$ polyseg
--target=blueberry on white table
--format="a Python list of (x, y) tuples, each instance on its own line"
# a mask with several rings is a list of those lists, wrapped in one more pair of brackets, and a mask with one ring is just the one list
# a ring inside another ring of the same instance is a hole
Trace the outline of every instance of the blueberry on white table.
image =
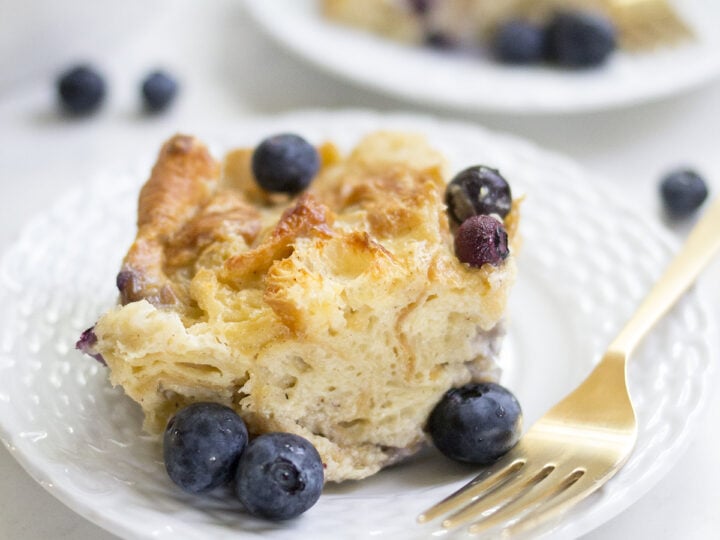
[(142, 81), (141, 92), (144, 106), (146, 111), (156, 113), (164, 111), (170, 106), (177, 96), (179, 88), (178, 82), (170, 75), (163, 71), (153, 71)]
[(673, 219), (679, 219), (686, 218), (693, 214), (702, 204), (706, 199), (708, 195), (708, 189), (705, 180), (696, 172), (690, 169), (679, 169), (667, 174), (662, 180), (660, 186), (661, 197), (666, 211)]
[(88, 115), (99, 109), (106, 95), (106, 84), (102, 75), (95, 69), (88, 65), (78, 65), (61, 74), (57, 82), (57, 89), (60, 105), (65, 113), (78, 116)]

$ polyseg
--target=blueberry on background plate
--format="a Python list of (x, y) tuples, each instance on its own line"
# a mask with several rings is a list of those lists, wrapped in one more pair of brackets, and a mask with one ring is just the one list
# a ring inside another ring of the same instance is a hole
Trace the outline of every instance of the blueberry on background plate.
[(584, 12), (560, 12), (555, 15), (549, 23), (547, 30), (547, 45), (546, 49), (549, 60), (561, 66), (571, 68), (589, 68), (598, 66), (604, 63), (617, 46), (617, 32), (613, 23), (607, 18), (599, 14)]
[(262, 189), (269, 192), (281, 192), (293, 194), (299, 193), (308, 186), (320, 168), (320, 158), (316, 148), (300, 136), (293, 134), (279, 134), (265, 139), (257, 146), (252, 157), (252, 168), (255, 178)]
[(522, 410), (515, 396), (507, 389), (497, 383), (471, 383), (459, 388), (449, 390), (433, 410), (429, 418), (427, 428), (436, 447), (446, 456), (457, 461), (484, 465), (492, 463), (510, 450), (520, 438), (522, 423)]
[(106, 92), (106, 85), (103, 76), (96, 70), (88, 65), (78, 65), (61, 74), (57, 82), (57, 91), (62, 109), (67, 113), (73, 115), (88, 115), (96, 111), (104, 100)]
[(248, 446), (241, 458), (237, 470), (235, 482), (235, 492), (239, 499), (250, 514), (273, 520), (285, 520), (298, 516), (314, 505), (320, 497), (324, 482), (324, 471), (322, 461), (315, 447), (307, 440), (297, 435), (286, 433), (269, 433), (255, 438)]
[(174, 100), (178, 92), (179, 87), (177, 81), (164, 71), (154, 71), (147, 76), (143, 81), (141, 89), (144, 107), (149, 112), (160, 112), (166, 110)]
[(666, 175), (662, 180), (660, 186), (660, 191), (664, 206), (667, 212), (672, 218), (680, 219), (688, 217), (694, 213), (702, 204), (706, 199), (708, 195), (708, 188), (703, 178), (696, 172), (690, 169), (678, 169)]
[(232, 480), (240, 456), (246, 447), (248, 439), (247, 429), (242, 419), (230, 407), (210, 402), (203, 402), (189, 405), (181, 410), (169, 421), (164, 434), (163, 451), (166, 470), (172, 481), (184, 490), (191, 493), (200, 493), (207, 492)]
[(510, 64), (529, 64), (542, 62), (545, 55), (545, 29), (538, 25), (522, 20), (510, 20), (498, 28), (491, 42), (491, 48), (494, 56), (499, 62)]
[(490, 214), (496, 214), (503, 218), (510, 212), (512, 204), (512, 196), (510, 186), (497, 170), (483, 166), (474, 166), (466, 169), (457, 174), (447, 185), (445, 195), (445, 202), (448, 208), (448, 214), (452, 222), (457, 225), (461, 224), (468, 218), (475, 215)]
[(447, 34), (439, 31), (429, 31), (424, 38), (424, 44), (431, 48), (439, 50), (449, 50), (459, 48), (459, 43)]
[(456, 231), (454, 244), (456, 257), (462, 262), (478, 269), (485, 264), (498, 265), (509, 255), (508, 236), (503, 224), (493, 216), (480, 215), (471, 217), (464, 221)]

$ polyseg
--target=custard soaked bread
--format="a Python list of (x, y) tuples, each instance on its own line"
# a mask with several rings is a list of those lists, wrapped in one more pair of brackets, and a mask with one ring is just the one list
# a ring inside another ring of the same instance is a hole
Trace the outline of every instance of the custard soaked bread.
[(498, 26), (509, 20), (524, 18), (541, 21), (557, 10), (580, 10), (607, 11), (608, 4), (606, 0), (523, 0), (321, 0), (321, 9), (324, 16), (333, 21), (372, 32), (403, 42), (420, 44), (440, 38), (447, 44), (473, 44), (484, 40), (495, 31)]
[(432, 408), (449, 388), (497, 377), (495, 360), (503, 333), (502, 320), (516, 268), (511, 248), (517, 241), (517, 204), (503, 219), (512, 253), (497, 265), (468, 266), (456, 258), (444, 200), (448, 173), (444, 158), (417, 135), (384, 132), (368, 135), (346, 158), (329, 142), (320, 147), (321, 167), (309, 188), (299, 195), (269, 194), (258, 187), (251, 170), (252, 149), (236, 149), (219, 164), (199, 140), (178, 134), (165, 144), (139, 199), (138, 232), (118, 275), (121, 303), (98, 320), (92, 352), (102, 355), (111, 370), (110, 379), (143, 407), (147, 431), (159, 433), (178, 408), (196, 401), (213, 401), (231, 406), (242, 416), (252, 435), (283, 430), (306, 437), (320, 451), (329, 481), (364, 478), (416, 451), (426, 439), (423, 429)]

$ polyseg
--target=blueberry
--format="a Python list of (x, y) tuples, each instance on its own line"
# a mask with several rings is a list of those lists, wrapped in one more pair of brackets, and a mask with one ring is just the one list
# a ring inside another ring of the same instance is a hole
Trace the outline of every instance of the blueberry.
[(491, 214), (496, 214), (503, 218), (509, 213), (512, 205), (512, 198), (510, 186), (497, 170), (482, 166), (475, 166), (464, 170), (455, 176), (448, 185), (446, 189), (445, 198), (450, 219), (457, 225), (474, 215)]
[(178, 84), (176, 80), (166, 73), (162, 71), (156, 71), (151, 73), (144, 79), (141, 89), (144, 106), (148, 112), (160, 112), (166, 110), (174, 100), (178, 92)]
[(679, 219), (688, 217), (694, 213), (702, 204), (706, 199), (708, 195), (708, 189), (706, 184), (702, 177), (694, 171), (689, 169), (680, 169), (667, 174), (662, 180), (660, 186), (661, 195), (666, 211), (672, 218)]
[(205, 402), (192, 404), (182, 409), (169, 421), (164, 434), (163, 451), (166, 470), (172, 481), (186, 491), (192, 493), (202, 493), (232, 481), (240, 455), (246, 447), (248, 439), (247, 429), (243, 421), (231, 408), (216, 403)]
[(252, 168), (255, 178), (262, 189), (271, 192), (299, 193), (307, 187), (319, 170), (320, 160), (317, 150), (303, 138), (294, 134), (280, 134), (268, 138), (262, 141), (255, 150), (252, 157)]
[(425, 45), (431, 48), (442, 50), (448, 50), (458, 48), (458, 42), (445, 33), (438, 31), (432, 31), (427, 33), (424, 39)]
[(418, 15), (423, 16), (427, 14), (430, 10), (432, 2), (432, 0), (408, 0), (409, 6), (412, 12)]
[(319, 454), (310, 442), (299, 436), (287, 433), (270, 433), (258, 437), (251, 442), (240, 459), (235, 480), (235, 492), (247, 511), (253, 515), (274, 520), (285, 520), (299, 515), (314, 505), (321, 495), (324, 481), (323, 465)]
[(106, 86), (103, 77), (91, 67), (86, 65), (79, 65), (61, 74), (56, 84), (61, 106), (66, 113), (76, 115), (86, 115), (96, 111), (103, 102), (106, 92)]
[(466, 263), (473, 267), (478, 268), (485, 264), (498, 265), (509, 255), (508, 236), (503, 224), (492, 216), (482, 215), (471, 217), (464, 221), (455, 233), (455, 255), (461, 262)]
[(511, 64), (527, 64), (540, 62), (544, 59), (545, 51), (545, 32), (542, 27), (522, 20), (511, 20), (501, 25), (495, 34), (491, 45), (494, 56), (500, 62)]
[(454, 460), (482, 465), (492, 463), (510, 450), (520, 438), (522, 422), (522, 410), (516, 398), (509, 390), (495, 383), (472, 383), (459, 388), (449, 390), (433, 410), (428, 421), (427, 428), (434, 444), (443, 454)]
[(599, 66), (604, 63), (617, 46), (617, 31), (611, 20), (598, 14), (579, 12), (562, 12), (555, 15), (548, 25), (547, 32), (547, 54), (549, 60), (565, 67), (574, 68), (586, 68)]
[(97, 337), (94, 330), (94, 326), (84, 330), (74, 347), (81, 352), (90, 356), (104, 366), (108, 365), (107, 364), (102, 355), (93, 351), (93, 349), (97, 342)]

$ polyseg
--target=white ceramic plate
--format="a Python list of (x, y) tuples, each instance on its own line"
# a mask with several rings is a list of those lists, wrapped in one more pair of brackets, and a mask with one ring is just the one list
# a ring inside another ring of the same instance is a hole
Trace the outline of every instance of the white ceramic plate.
[(507, 67), (487, 59), (464, 57), (396, 43), (364, 32), (326, 22), (319, 13), (317, 0), (245, 0), (248, 10), (271, 37), (294, 53), (331, 73), (356, 83), (415, 102), (464, 110), (512, 113), (562, 113), (603, 109), (658, 99), (691, 88), (709, 80), (720, 73), (720, 3), (715, 0), (678, 0), (674, 2), (698, 34), (697, 42), (672, 49), (664, 49), (642, 54), (617, 53), (606, 67), (577, 73), (544, 67)]
[[(219, 495), (206, 499), (184, 495), (165, 478), (158, 440), (142, 434), (140, 408), (107, 383), (105, 368), (72, 349), (78, 334), (115, 301), (114, 276), (134, 232), (135, 197), (151, 162), (147, 158), (134, 173), (106, 173), (69, 194), (41, 216), (34, 218), (0, 263), (0, 435), (11, 452), (39, 483), (77, 512), (120, 536), (131, 538), (208, 538), (323, 539), (378, 537), (395, 539), (431, 537), (436, 528), (416, 525), (415, 515), (468, 480), (474, 471), (452, 463), (432, 451), (364, 481), (328, 487), (317, 505), (297, 520), (277, 526), (249, 518)], [(262, 136), (289, 129), (316, 141), (331, 138), (347, 149), (363, 134), (382, 127), (423, 132), (450, 158), (455, 170), (478, 162), (496, 166), (511, 180), (516, 194), (524, 192), (522, 232), (525, 238), (518, 285), (511, 303), (512, 314), (504, 380), (519, 396), (529, 425), (587, 374), (593, 364), (669, 258), (673, 247), (659, 227), (625, 207), (617, 197), (598, 187), (600, 182), (568, 160), (544, 152), (518, 140), (492, 134), (472, 126), (416, 117), (380, 115), (360, 111), (340, 113), (313, 112), (228, 126), (223, 135), (199, 134), (221, 142), (216, 146), (254, 145)], [(711, 354), (708, 315), (694, 294), (684, 299), (647, 340), (630, 365), (630, 385), (641, 425), (637, 447), (627, 466), (599, 492), (571, 511), (553, 532), (559, 539), (578, 536), (608, 519), (637, 499), (675, 463), (696, 427), (708, 390)]]

